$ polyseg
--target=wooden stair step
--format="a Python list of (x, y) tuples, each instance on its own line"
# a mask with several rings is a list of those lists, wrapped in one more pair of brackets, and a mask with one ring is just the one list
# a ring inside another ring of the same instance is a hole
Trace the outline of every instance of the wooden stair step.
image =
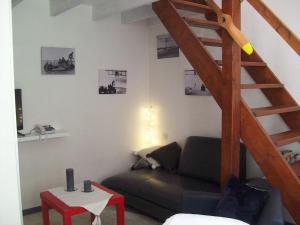
[(222, 40), (218, 39), (206, 38), (199, 37), (199, 40), (205, 45), (209, 46), (222, 47)]
[(292, 164), (291, 166), (294, 171), (299, 178), (300, 178), (300, 161), (297, 162)]
[(205, 0), (184, 0), (186, 1), (195, 3), (204, 5), (208, 5)]
[[(267, 65), (266, 63), (262, 62), (256, 62), (246, 61), (242, 61), (241, 64), (241, 66), (246, 67), (266, 67)], [(223, 63), (222, 60), (216, 60), (216, 63), (220, 66), (222, 66)]]
[(300, 130), (292, 130), (290, 131), (289, 131), (272, 135), (270, 136), (273, 141), (277, 146), (281, 146), (293, 143), (299, 141), (300, 141)]
[[(249, 107), (242, 98), (240, 104), (241, 115), (240, 124), (242, 130), (241, 135), (244, 142), (253, 155), (256, 161), (272, 185), (279, 189), (283, 193), (282, 197), (285, 205), (293, 216), (298, 225), (300, 225), (300, 182), (291, 169), (284, 160), (279, 151), (269, 136), (255, 117)], [(153, 3), (153, 9), (185, 55), (190, 63), (199, 74), (221, 108), (226, 107), (222, 102), (222, 89), (223, 85), (222, 72), (214, 61), (209, 53), (199, 41), (195, 34), (179, 14), (170, 0), (161, 0)], [(272, 73), (268, 67), (246, 67), (253, 80), (257, 83), (264, 83), (267, 81), (270, 83), (280, 83)], [(268, 90), (263, 92), (274, 106), (278, 100), (279, 105), (295, 105), (293, 99), (284, 88), (277, 90)], [(300, 114), (296, 113), (289, 114), (281, 114), (289, 127), (300, 127)], [(243, 53), (242, 61), (262, 61), (255, 51), (252, 56), (247, 56)], [(206, 15), (206, 18), (213, 19), (210, 15)], [(300, 130), (298, 138), (300, 139)], [(191, 0), (194, 2), (197, 0)], [(296, 114), (299, 116), (293, 116)]]
[(277, 84), (241, 84), (241, 89), (266, 89), (279, 88), (283, 88), (284, 86), (285, 85), (279, 83)]
[(208, 4), (204, 1), (206, 0), (187, 0), (185, 1), (192, 2), (200, 4), (206, 5)]
[(201, 4), (194, 2), (187, 1), (183, 0), (172, 0), (173, 3), (177, 9), (186, 10), (199, 13), (213, 12), (213, 11), (209, 6)]
[(222, 28), (219, 24), (218, 22), (202, 19), (199, 19), (191, 17), (183, 17), (184, 20), (191, 26), (195, 27), (208, 28), (218, 30)]
[(265, 107), (257, 108), (252, 109), (252, 111), (256, 117), (264, 116), (268, 115), (279, 114), (292, 112), (299, 111), (300, 109), (300, 107), (298, 106), (273, 106), (269, 107)]

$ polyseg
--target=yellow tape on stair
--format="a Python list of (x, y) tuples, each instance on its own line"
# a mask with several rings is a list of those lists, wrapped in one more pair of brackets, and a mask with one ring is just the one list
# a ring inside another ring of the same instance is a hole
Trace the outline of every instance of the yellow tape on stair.
[(252, 46), (250, 42), (247, 43), (243, 46), (242, 47), (243, 51), (247, 53), (249, 55), (251, 55), (253, 52), (254, 51)]

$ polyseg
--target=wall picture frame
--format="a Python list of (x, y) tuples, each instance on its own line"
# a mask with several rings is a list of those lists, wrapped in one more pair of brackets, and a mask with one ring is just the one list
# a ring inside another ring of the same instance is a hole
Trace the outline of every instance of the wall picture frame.
[(179, 57), (179, 48), (173, 38), (168, 34), (164, 34), (162, 35), (158, 35), (157, 38), (157, 57), (158, 59), (171, 58)]
[(51, 47), (41, 47), (41, 71), (43, 75), (75, 75), (76, 64), (75, 61), (75, 49), (73, 48)]
[(189, 95), (204, 96), (211, 96), (211, 94), (207, 88), (204, 83), (200, 78), (196, 71), (193, 69), (189, 70), (185, 70), (184, 72), (185, 82), (185, 95)]
[(98, 73), (98, 77), (99, 83), (98, 92), (100, 95), (107, 94), (126, 94), (127, 92), (127, 70), (126, 70), (107, 69), (109, 70), (99, 70)]

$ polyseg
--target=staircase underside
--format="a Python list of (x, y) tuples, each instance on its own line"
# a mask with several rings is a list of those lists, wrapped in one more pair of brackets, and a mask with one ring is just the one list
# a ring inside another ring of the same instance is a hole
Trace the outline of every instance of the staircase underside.
[[(241, 138), (266, 176), (273, 186), (281, 190), (285, 206), (286, 206), (296, 222), (300, 225), (300, 182), (293, 170), (282, 156), (272, 137), (267, 134), (265, 130), (259, 122), (253, 112), (243, 99), (240, 103), (241, 123)], [(209, 42), (209, 45), (220, 46), (222, 42), (217, 40), (201, 40), (193, 31), (189, 25), (197, 25), (195, 21), (190, 19), (182, 18), (176, 9), (174, 4), (169, 0), (162, 0), (153, 4), (153, 8), (188, 60), (197, 72), (213, 96), (221, 109), (222, 107), (222, 97), (221, 93), (222, 87), (222, 72), (219, 66), (220, 62), (216, 62), (203, 45)], [(272, 72), (255, 51), (250, 57), (242, 53), (242, 61), (254, 63), (259, 65), (246, 66), (246, 69), (250, 75), (259, 86), (248, 86), (248, 88), (262, 88), (263, 92), (273, 106), (286, 106), (299, 107), (295, 100), (291, 96)], [(294, 112), (291, 107), (292, 112), (279, 114), (290, 129), (300, 130), (300, 112), (294, 108)], [(209, 22), (207, 26), (211, 26), (216, 27), (215, 23)], [(207, 17), (212, 19), (211, 12), (208, 12)], [(204, 1), (191, 1), (199, 3)], [(198, 23), (203, 24), (203, 20)], [(247, 88), (246, 84), (243, 88)]]

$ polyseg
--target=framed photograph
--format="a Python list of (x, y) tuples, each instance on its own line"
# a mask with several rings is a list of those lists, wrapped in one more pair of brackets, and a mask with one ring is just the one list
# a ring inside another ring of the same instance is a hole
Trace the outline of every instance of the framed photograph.
[(185, 70), (185, 95), (194, 95), (207, 96), (211, 96), (211, 94), (203, 82), (200, 78), (195, 70)]
[(68, 48), (48, 47), (42, 47), (41, 50), (41, 70), (42, 74), (47, 75), (74, 75), (75, 73), (75, 49), (73, 48)]
[(179, 57), (179, 48), (173, 38), (168, 34), (163, 34), (165, 35), (158, 35), (157, 38), (157, 58), (159, 59), (168, 58)]
[(125, 70), (99, 70), (99, 94), (126, 94), (127, 88), (127, 71)]

